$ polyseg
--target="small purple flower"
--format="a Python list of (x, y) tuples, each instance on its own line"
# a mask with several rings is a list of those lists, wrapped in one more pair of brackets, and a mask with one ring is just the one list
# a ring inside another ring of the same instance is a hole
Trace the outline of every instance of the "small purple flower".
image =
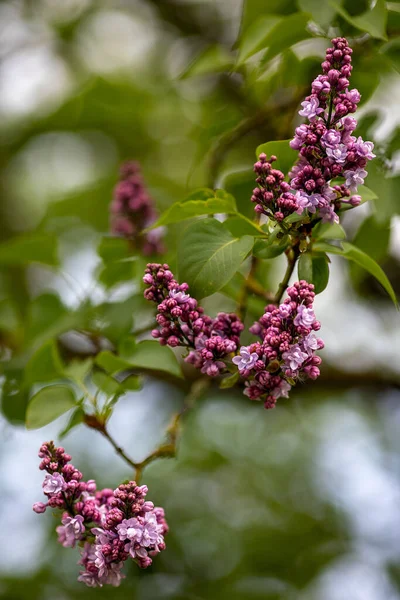
[(325, 203), (324, 197), (317, 193), (309, 195), (304, 192), (305, 191), (300, 190), (296, 192), (296, 200), (298, 205), (298, 209), (296, 210), (297, 214), (302, 214), (305, 208), (311, 213), (315, 213), (317, 208)]
[(308, 328), (312, 326), (316, 319), (314, 312), (312, 308), (307, 308), (302, 304), (297, 307), (297, 314), (294, 320), (294, 324), (297, 326), (302, 326)]
[(292, 310), (289, 304), (286, 304), (284, 303), (279, 306), (279, 312), (280, 314), (283, 318), (287, 318), (291, 316)]
[(308, 355), (312, 355), (314, 351), (320, 348), (321, 346), (320, 344), (321, 340), (318, 340), (314, 333), (310, 333), (303, 339), (302, 344), (304, 350)]
[(180, 304), (186, 303), (190, 298), (190, 295), (176, 289), (173, 289), (169, 291), (169, 296)]
[(325, 77), (320, 75), (312, 82), (312, 88), (314, 92), (319, 93), (329, 93), (331, 88), (329, 81), (327, 81)]
[(221, 361), (214, 361), (210, 359), (204, 362), (202, 366), (201, 371), (203, 374), (207, 374), (208, 376), (213, 377), (218, 376), (221, 371), (225, 366), (225, 363)]
[(329, 159), (334, 163), (340, 164), (344, 164), (346, 160), (347, 156), (347, 146), (344, 144), (339, 144), (339, 145), (333, 148), (329, 147), (326, 148), (326, 153)]
[(374, 147), (373, 143), (368, 141), (364, 142), (362, 138), (358, 137), (357, 141), (355, 143), (354, 148), (356, 152), (359, 156), (368, 159), (366, 160), (370, 160), (372, 159), (376, 156), (372, 151)]
[(360, 102), (361, 96), (360, 92), (355, 88), (350, 90), (349, 90), (346, 95), (347, 99), (351, 102), (355, 104), (357, 104)]
[(299, 111), (299, 115), (305, 117), (309, 119), (309, 121), (313, 121), (319, 114), (324, 112), (323, 108), (319, 108), (319, 101), (317, 97), (311, 96), (310, 100), (306, 100), (301, 103), (303, 108)]
[(327, 222), (332, 223), (339, 223), (339, 216), (335, 213), (334, 208), (332, 205), (327, 205), (321, 208), (319, 213), (322, 218), (322, 222), (325, 223)]
[(341, 133), (338, 131), (334, 129), (329, 129), (322, 135), (321, 140), (322, 145), (326, 148), (328, 148), (328, 147), (332, 149), (336, 147), (340, 144), (341, 140)]
[(291, 386), (290, 385), (286, 380), (282, 379), (279, 385), (276, 387), (271, 391), (271, 395), (276, 399), (280, 398), (281, 397), (288, 398), (289, 396), (289, 391), (291, 390)]
[(364, 185), (364, 178), (369, 174), (364, 169), (360, 168), (354, 170), (348, 170), (344, 171), (345, 183), (348, 188), (352, 191), (356, 191), (358, 185)]
[(47, 474), (44, 481), (42, 485), (43, 490), (45, 494), (56, 494), (66, 489), (66, 483), (63, 477), (60, 473), (55, 473), (53, 474)]
[(65, 547), (74, 547), (76, 540), (80, 539), (85, 530), (85, 527), (83, 523), (84, 519), (80, 514), (75, 517), (71, 517), (65, 514), (62, 519), (62, 525), (56, 528), (56, 530), (59, 536), (59, 542)]
[(231, 360), (237, 366), (239, 371), (248, 370), (252, 369), (255, 365), (259, 358), (258, 354), (254, 352), (250, 354), (249, 347), (243, 346), (240, 349), (240, 356), (236, 356)]
[(297, 371), (308, 357), (306, 353), (301, 350), (299, 344), (295, 344), (290, 347), (289, 351), (283, 353), (282, 356), (285, 362), (286, 367), (293, 371)]

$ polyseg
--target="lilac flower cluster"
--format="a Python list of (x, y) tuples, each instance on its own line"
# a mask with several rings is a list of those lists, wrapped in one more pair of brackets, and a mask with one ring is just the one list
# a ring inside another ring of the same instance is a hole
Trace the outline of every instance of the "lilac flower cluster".
[(82, 473), (71, 464), (71, 456), (65, 453), (64, 448), (55, 446), (52, 441), (41, 445), (39, 456), (42, 460), (39, 468), (47, 472), (43, 484), (43, 491), (48, 499), (47, 503), (38, 502), (33, 505), (33, 510), (38, 513), (44, 513), (47, 507), (63, 510), (61, 525), (56, 528), (59, 542), (65, 547), (74, 547), (77, 543), (83, 547), (79, 564), (84, 567), (77, 579), (90, 587), (102, 586), (107, 583), (117, 587), (124, 576), (121, 571), (125, 561), (130, 557), (142, 568), (148, 567), (152, 562), (152, 558), (165, 548), (164, 536), (168, 530), (163, 509), (145, 500), (148, 490), (147, 486), (138, 486), (133, 481), (119, 486), (116, 490), (104, 489), (97, 492), (95, 480), (82, 481)]
[(143, 230), (150, 226), (156, 221), (157, 217), (153, 201), (145, 187), (139, 164), (133, 161), (123, 164), (120, 171), (120, 180), (114, 190), (114, 194), (111, 206), (111, 232), (116, 235), (131, 239), (144, 255), (160, 254), (164, 252), (162, 240), (164, 229), (160, 227), (143, 234)]
[(265, 408), (274, 408), (278, 397), (287, 397), (292, 386), (298, 381), (317, 378), (320, 374), (319, 367), (322, 359), (314, 353), (324, 346), (322, 340), (316, 337), (314, 332), (320, 330), (320, 324), (316, 319), (313, 308), (314, 286), (304, 281), (299, 281), (287, 290), (288, 297), (279, 307), (271, 304), (266, 307), (264, 315), (250, 328), (251, 332), (259, 337), (261, 341), (240, 348), (239, 356), (232, 358), (245, 382), (245, 393), (252, 401), (264, 398)]
[(219, 313), (215, 319), (204, 314), (203, 308), (199, 306), (197, 300), (191, 297), (186, 283), (180, 284), (176, 281), (167, 264), (148, 264), (145, 273), (143, 280), (149, 287), (145, 290), (144, 295), (146, 299), (158, 303), (156, 318), (159, 328), (152, 331), (153, 337), (158, 339), (161, 344), (173, 347), (182, 346), (188, 349), (188, 354), (184, 360), (200, 369), (202, 373), (214, 377), (224, 372), (229, 355), (235, 352), (239, 345), (239, 336), (244, 327), (242, 322), (235, 314)]
[(255, 210), (258, 213), (264, 214), (279, 222), (289, 215), (298, 210), (298, 203), (295, 195), (290, 192), (291, 187), (288, 183), (284, 181), (284, 174), (279, 170), (272, 168), (272, 163), (278, 159), (272, 155), (268, 160), (266, 155), (263, 152), (254, 166), (254, 170), (257, 175), (256, 181), (260, 187), (254, 189), (251, 199), (252, 202), (256, 203)]
[[(339, 222), (338, 212), (343, 203), (353, 206), (360, 205), (361, 197), (356, 194), (358, 185), (362, 185), (367, 174), (365, 168), (368, 161), (375, 157), (372, 142), (364, 142), (362, 138), (352, 135), (358, 122), (350, 114), (354, 113), (360, 100), (360, 93), (355, 89), (349, 89), (352, 68), (351, 61), (352, 50), (345, 38), (334, 38), (332, 42), (332, 47), (327, 49), (325, 60), (322, 64), (323, 73), (313, 81), (311, 93), (302, 104), (299, 114), (308, 119), (308, 124), (303, 124), (297, 127), (294, 138), (290, 143), (292, 148), (299, 151), (300, 158), (289, 174), (289, 183), (285, 182), (283, 174), (270, 166), (277, 159), (273, 156), (268, 160), (265, 154), (261, 154), (254, 167), (259, 187), (253, 190), (252, 201), (256, 203), (255, 210), (279, 222), (292, 213), (306, 216), (311, 215), (321, 218), (323, 222)], [(344, 183), (334, 182), (338, 178), (344, 179)]]

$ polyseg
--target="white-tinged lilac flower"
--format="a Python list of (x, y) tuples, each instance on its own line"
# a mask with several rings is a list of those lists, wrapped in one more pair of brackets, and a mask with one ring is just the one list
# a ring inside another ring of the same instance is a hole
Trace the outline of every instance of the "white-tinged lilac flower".
[(317, 97), (313, 96), (308, 100), (304, 100), (301, 104), (303, 108), (299, 111), (299, 115), (305, 117), (309, 119), (309, 121), (313, 121), (318, 115), (325, 111), (319, 107), (319, 101)]
[(77, 577), (78, 582), (84, 583), (87, 587), (102, 587), (103, 583), (100, 583), (99, 578), (97, 573), (90, 572), (86, 571), (84, 571), (79, 574), (78, 579)]
[(319, 338), (316, 337), (314, 333), (309, 333), (302, 341), (302, 346), (304, 350), (308, 355), (312, 355), (314, 351), (315, 351), (324, 347), (323, 341)]
[(328, 129), (321, 137), (321, 141), (322, 145), (326, 148), (332, 148), (332, 149), (336, 147), (340, 144), (341, 140), (341, 133), (335, 129)]
[(66, 488), (66, 483), (63, 476), (59, 473), (55, 473), (53, 474), (47, 474), (42, 485), (43, 490), (45, 494), (55, 494), (65, 490)]
[(186, 303), (190, 298), (190, 295), (183, 292), (177, 289), (173, 289), (169, 291), (169, 296), (180, 304)]
[(302, 326), (307, 328), (312, 326), (316, 319), (314, 312), (312, 308), (308, 308), (302, 304), (297, 307), (297, 314), (294, 320), (294, 326)]
[(59, 542), (65, 547), (74, 547), (77, 540), (79, 540), (85, 530), (85, 527), (83, 523), (84, 519), (80, 514), (75, 517), (71, 517), (65, 514), (62, 519), (62, 525), (57, 527), (56, 530), (59, 536)]
[(346, 160), (348, 151), (345, 144), (342, 143), (333, 148), (329, 147), (326, 148), (326, 153), (329, 159), (333, 162), (340, 164), (344, 164)]
[(236, 356), (231, 361), (237, 366), (239, 371), (248, 370), (252, 369), (255, 365), (259, 358), (258, 354), (255, 352), (250, 353), (249, 348), (250, 347), (242, 346), (239, 352), (240, 355)]
[(286, 380), (282, 379), (279, 385), (276, 387), (271, 391), (271, 395), (276, 399), (280, 398), (281, 397), (288, 398), (289, 396), (289, 391), (291, 390), (291, 386), (290, 385)]
[(370, 160), (373, 159), (376, 155), (371, 151), (375, 148), (373, 142), (368, 141), (364, 142), (360, 135), (354, 145), (354, 149), (359, 156), (368, 159), (366, 160)]
[(344, 171), (345, 183), (347, 187), (349, 187), (350, 191), (356, 191), (358, 185), (364, 184), (364, 178), (369, 174), (365, 170), (361, 168), (357, 168), (356, 170), (348, 170)]
[(308, 357), (308, 354), (302, 351), (299, 344), (295, 344), (290, 347), (289, 351), (283, 353), (282, 357), (285, 362), (286, 367), (293, 371), (297, 371)]

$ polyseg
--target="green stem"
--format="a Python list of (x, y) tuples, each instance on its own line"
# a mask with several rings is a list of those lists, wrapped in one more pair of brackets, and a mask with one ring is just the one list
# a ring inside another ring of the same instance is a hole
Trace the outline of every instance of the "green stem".
[(283, 278), (281, 282), (278, 287), (276, 295), (274, 296), (273, 303), (279, 305), (282, 299), (283, 295), (287, 288), (291, 277), (293, 273), (296, 263), (300, 253), (298, 246), (297, 245), (288, 249), (286, 253), (287, 259), (287, 267)]

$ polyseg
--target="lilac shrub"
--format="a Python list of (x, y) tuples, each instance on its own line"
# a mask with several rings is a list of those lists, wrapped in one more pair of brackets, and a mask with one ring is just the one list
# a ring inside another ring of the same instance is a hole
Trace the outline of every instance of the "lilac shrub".
[(332, 42), (332, 47), (327, 49), (325, 60), (322, 64), (323, 73), (313, 81), (310, 94), (303, 102), (299, 114), (308, 120), (308, 124), (303, 124), (296, 128), (294, 139), (289, 143), (292, 148), (299, 151), (299, 159), (289, 174), (289, 183), (285, 182), (283, 173), (271, 167), (276, 158), (272, 155), (269, 159), (262, 153), (254, 166), (259, 187), (253, 190), (252, 201), (256, 204), (255, 210), (278, 222), (293, 213), (306, 217), (320, 218), (324, 222), (339, 222), (338, 210), (345, 204), (355, 207), (361, 203), (361, 197), (356, 194), (358, 186), (363, 184), (367, 173), (365, 169), (368, 161), (375, 157), (373, 143), (352, 135), (357, 125), (356, 119), (350, 115), (356, 112), (360, 97), (358, 90), (349, 88), (352, 69), (351, 60), (352, 51), (345, 38), (334, 38)]
[(139, 486), (133, 481), (120, 485), (116, 490), (106, 489), (96, 491), (95, 480), (83, 481), (81, 472), (70, 463), (71, 458), (62, 447), (56, 447), (53, 442), (46, 442), (41, 447), (39, 453), (41, 460), (39, 468), (47, 472), (42, 487), (47, 499), (46, 503), (38, 502), (33, 505), (33, 510), (37, 513), (43, 513), (48, 508), (62, 510), (61, 523), (56, 529), (59, 543), (66, 547), (81, 546), (81, 556), (79, 564), (84, 567), (77, 579), (90, 587), (100, 587), (107, 583), (117, 587), (125, 576), (121, 573), (125, 560), (132, 558), (142, 569), (151, 565), (153, 559), (160, 551), (165, 549), (164, 537), (168, 530), (163, 509), (146, 500), (148, 489), (145, 485)]

